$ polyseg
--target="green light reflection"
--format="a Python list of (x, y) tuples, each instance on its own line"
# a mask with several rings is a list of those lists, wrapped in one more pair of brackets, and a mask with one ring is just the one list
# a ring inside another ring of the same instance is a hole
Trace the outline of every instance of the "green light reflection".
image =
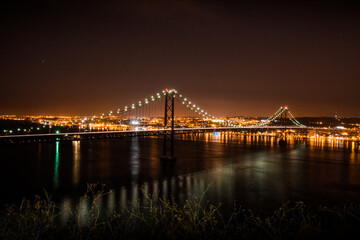
[(54, 177), (54, 187), (57, 188), (59, 183), (59, 177), (58, 173), (59, 163), (59, 141), (56, 141), (55, 146), (56, 146), (55, 155), (55, 160)]

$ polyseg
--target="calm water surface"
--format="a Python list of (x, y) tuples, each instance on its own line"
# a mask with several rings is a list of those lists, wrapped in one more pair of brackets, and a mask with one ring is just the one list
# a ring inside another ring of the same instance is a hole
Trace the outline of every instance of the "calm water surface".
[(162, 138), (156, 137), (135, 137), (131, 138), (65, 142), (0, 145), (1, 157), (0, 167), (2, 193), (1, 204), (19, 202), (23, 197), (32, 198), (35, 194), (42, 195), (45, 188), (57, 202), (76, 203), (86, 189), (86, 183), (97, 183), (106, 184), (107, 189), (112, 189), (112, 193), (106, 196), (103, 202), (104, 207), (110, 209), (122, 207), (140, 197), (140, 189), (162, 196), (169, 197), (173, 195), (178, 202), (183, 203), (189, 194), (198, 196), (208, 188), (205, 198), (213, 203), (222, 202), (226, 208), (231, 208), (234, 201), (253, 209), (265, 211), (279, 207), (282, 201), (293, 200), (301, 200), (313, 202), (341, 203), (351, 201), (360, 202), (360, 157), (353, 144), (339, 141), (318, 140), (304, 141), (291, 141), (285, 146), (279, 146), (275, 138), (212, 133), (193, 135), (178, 135), (176, 141), (176, 162), (161, 162)]

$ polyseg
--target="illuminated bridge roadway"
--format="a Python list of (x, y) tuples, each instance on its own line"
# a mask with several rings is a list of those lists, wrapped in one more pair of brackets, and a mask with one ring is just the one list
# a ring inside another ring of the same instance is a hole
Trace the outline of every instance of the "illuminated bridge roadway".
[[(116, 131), (108, 131), (86, 132), (57, 133), (43, 134), (35, 134), (13, 135), (0, 136), (0, 142), (10, 143), (21, 142), (44, 142), (64, 140), (78, 140), (91, 139), (112, 138), (116, 138), (130, 136), (151, 136), (164, 135), (169, 133), (172, 129), (155, 129), (151, 130), (138, 130)], [(175, 128), (174, 131), (175, 134), (191, 134), (195, 133), (216, 132), (221, 132), (228, 131), (250, 133), (260, 131), (283, 130), (281, 131), (292, 130), (296, 130), (301, 131), (305, 134), (308, 130), (321, 129), (323, 128), (306, 127), (290, 126), (259, 126), (255, 127), (251, 126), (252, 127), (223, 127), (187, 128)]]

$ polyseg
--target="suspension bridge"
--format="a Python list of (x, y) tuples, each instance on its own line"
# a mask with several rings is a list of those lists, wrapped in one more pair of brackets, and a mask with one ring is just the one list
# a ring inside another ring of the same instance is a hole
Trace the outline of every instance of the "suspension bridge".
[[(174, 135), (181, 133), (191, 133), (225, 131), (244, 131), (248, 132), (255, 131), (282, 130), (287, 129), (308, 130), (310, 128), (300, 123), (294, 116), (287, 107), (281, 107), (270, 117), (249, 125), (245, 125), (241, 122), (230, 120), (220, 120), (208, 112), (185, 96), (174, 89), (170, 90), (166, 89), (162, 91), (149, 96), (129, 105), (101, 114), (82, 118), (80, 125), (90, 130), (82, 132), (75, 132), (48, 134), (29, 134), (0, 136), (0, 142), (23, 142), (69, 140), (91, 139), (102, 138), (132, 136), (142, 136), (163, 135), (164, 139), (163, 152), (163, 158), (170, 159), (174, 159)], [(95, 128), (103, 123), (106, 122), (107, 126), (114, 124), (122, 128), (118, 130), (100, 129)]]

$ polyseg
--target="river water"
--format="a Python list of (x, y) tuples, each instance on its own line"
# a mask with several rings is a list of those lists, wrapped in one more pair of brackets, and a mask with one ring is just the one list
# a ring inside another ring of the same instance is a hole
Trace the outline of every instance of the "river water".
[(161, 162), (162, 137), (130, 137), (119, 139), (89, 140), (46, 143), (10, 144), (0, 146), (1, 158), (1, 187), (2, 191), (1, 204), (19, 203), (23, 197), (32, 199), (34, 195), (44, 196), (44, 190), (51, 194), (56, 201), (75, 204), (86, 189), (86, 183), (95, 183), (106, 184), (106, 189), (113, 191), (103, 201), (104, 208), (109, 210), (120, 207), (141, 197), (141, 190), (168, 198), (172, 196), (181, 204), (190, 196), (199, 196), (206, 190), (205, 199), (213, 203), (222, 202), (225, 208), (231, 208), (234, 202), (259, 211), (267, 211), (279, 207), (283, 201), (300, 200), (319, 203), (335, 203), (360, 202), (360, 157), (353, 143), (323, 139), (302, 141), (288, 140), (287, 146), (280, 146), (275, 138), (259, 136), (248, 136), (232, 133), (208, 133), (193, 135), (177, 135), (175, 143), (176, 161)]

